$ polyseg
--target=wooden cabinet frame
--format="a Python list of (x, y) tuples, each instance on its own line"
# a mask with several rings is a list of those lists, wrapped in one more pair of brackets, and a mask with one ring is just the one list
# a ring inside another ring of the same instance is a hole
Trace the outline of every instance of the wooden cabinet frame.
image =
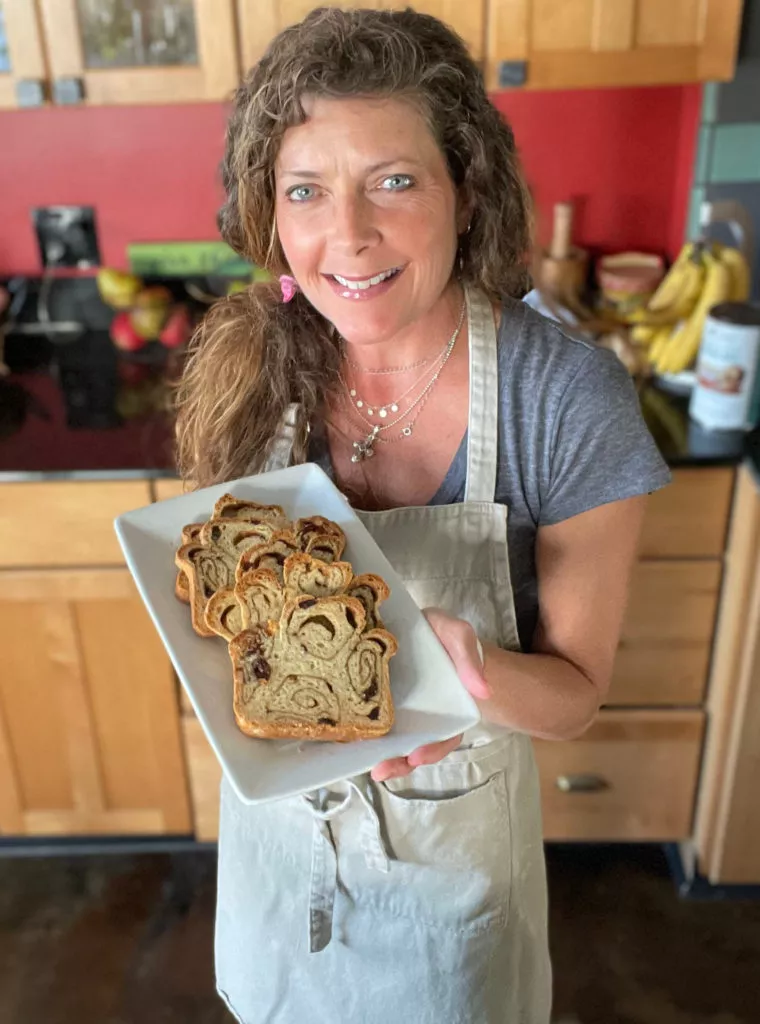
[(193, 0), (199, 61), (197, 66), (126, 68), (89, 70), (85, 65), (79, 29), (76, 0), (39, 0), (49, 57), (51, 78), (74, 78), (82, 81), (84, 92), (84, 102), (88, 104), (127, 104), (180, 102), (226, 99), (238, 83), (238, 70), (234, 0)]
[(624, 86), (730, 80), (734, 73), (743, 0), (702, 0), (700, 41), (693, 45), (632, 47), (637, 0), (592, 0), (591, 49), (539, 51), (532, 48), (530, 34), (532, 0), (490, 0), (487, 30), (487, 84), (490, 89), (499, 89), (499, 67), (502, 61), (527, 61), (525, 89), (559, 89), (585, 87)]
[(11, 69), (9, 73), (0, 73), (0, 108), (12, 108), (18, 106), (17, 89), (18, 82), (27, 79), (43, 83), (47, 76), (45, 57), (35, 0), (3, 0), (3, 6), (10, 57)]

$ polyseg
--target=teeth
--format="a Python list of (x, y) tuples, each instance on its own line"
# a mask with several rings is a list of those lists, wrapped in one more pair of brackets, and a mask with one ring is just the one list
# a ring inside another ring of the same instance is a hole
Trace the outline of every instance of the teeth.
[(359, 281), (350, 281), (337, 275), (333, 275), (336, 281), (350, 290), (365, 290), (382, 282), (396, 273), (396, 269), (392, 269), (370, 278)]

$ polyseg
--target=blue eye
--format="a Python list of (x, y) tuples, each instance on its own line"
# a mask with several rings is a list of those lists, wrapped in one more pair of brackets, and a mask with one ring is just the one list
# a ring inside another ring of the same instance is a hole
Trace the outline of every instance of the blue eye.
[(410, 175), (402, 174), (395, 174), (385, 178), (380, 187), (389, 191), (402, 191), (408, 189), (414, 184), (414, 180)]
[(314, 194), (314, 188), (309, 185), (298, 185), (288, 190), (286, 194), (289, 199), (295, 202), (304, 202), (312, 198)]

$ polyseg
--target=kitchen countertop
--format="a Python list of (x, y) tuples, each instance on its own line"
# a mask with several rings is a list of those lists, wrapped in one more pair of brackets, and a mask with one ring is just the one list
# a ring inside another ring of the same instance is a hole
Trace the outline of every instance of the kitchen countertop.
[[(54, 343), (43, 337), (7, 336), (5, 358), (12, 372), (0, 381), (0, 481), (73, 478), (175, 477), (172, 449), (172, 425), (169, 407), (171, 383), (181, 371), (181, 356), (154, 343), (135, 354), (117, 352), (104, 330), (90, 330), (76, 340)], [(688, 399), (665, 394), (647, 383), (640, 391), (644, 416), (664, 457), (673, 468), (739, 464), (747, 455), (760, 470), (760, 432), (708, 432), (688, 418)]]

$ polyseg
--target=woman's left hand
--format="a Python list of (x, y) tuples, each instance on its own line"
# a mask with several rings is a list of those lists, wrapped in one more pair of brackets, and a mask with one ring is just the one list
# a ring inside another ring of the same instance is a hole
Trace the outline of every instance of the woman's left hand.
[[(478, 649), (478, 638), (472, 626), (465, 621), (454, 617), (437, 608), (427, 608), (423, 613), (450, 657), (462, 683), (474, 698), (484, 700), (491, 696), (491, 692), (485, 680), (482, 661)], [(371, 776), (377, 782), (408, 775), (418, 766), (437, 763), (460, 745), (462, 734), (447, 740), (420, 747), (406, 757), (395, 758), (382, 762), (373, 769)]]

